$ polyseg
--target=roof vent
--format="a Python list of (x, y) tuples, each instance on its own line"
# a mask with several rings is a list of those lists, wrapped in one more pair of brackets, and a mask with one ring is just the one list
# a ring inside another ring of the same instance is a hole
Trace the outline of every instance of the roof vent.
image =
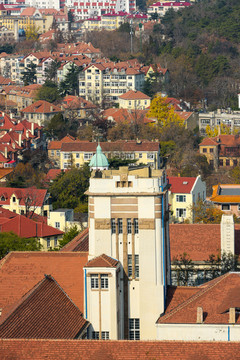
[(187, 181), (183, 181), (183, 185), (187, 185), (189, 183)]

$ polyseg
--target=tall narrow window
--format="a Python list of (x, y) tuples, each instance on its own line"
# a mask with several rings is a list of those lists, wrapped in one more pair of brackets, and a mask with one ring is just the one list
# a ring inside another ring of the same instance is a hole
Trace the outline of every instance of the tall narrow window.
[(123, 233), (123, 226), (122, 219), (118, 219), (118, 233), (121, 234)]
[(128, 277), (131, 277), (132, 275), (132, 255), (128, 255)]
[(130, 234), (132, 233), (132, 226), (131, 219), (127, 219), (127, 233)]
[(138, 219), (134, 219), (134, 233), (137, 234), (139, 233)]
[(98, 289), (99, 287), (98, 275), (96, 274), (92, 274), (91, 277), (91, 289)]
[(140, 319), (138, 318), (130, 318), (129, 321), (129, 339), (132, 340), (140, 340)]
[(101, 278), (100, 276), (101, 282), (101, 288), (104, 289), (108, 289), (108, 275), (106, 274), (101, 274)]
[(139, 278), (139, 255), (135, 255), (135, 278)]
[(111, 230), (112, 234), (116, 234), (116, 223), (115, 219), (111, 219)]

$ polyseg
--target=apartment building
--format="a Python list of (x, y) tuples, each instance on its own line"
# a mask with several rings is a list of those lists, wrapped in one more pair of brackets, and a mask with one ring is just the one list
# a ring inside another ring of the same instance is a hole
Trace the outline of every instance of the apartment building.
[[(142, 141), (136, 141), (132, 140), (126, 141), (119, 140), (114, 142), (101, 142), (100, 145), (104, 154), (109, 158), (119, 158), (133, 160), (133, 164), (143, 164), (148, 165), (154, 169), (159, 169), (163, 163), (160, 154), (160, 146), (158, 142)], [(66, 169), (71, 167), (74, 165), (77, 167), (81, 167), (84, 163), (88, 163), (96, 153), (97, 147), (97, 142), (82, 141), (78, 140), (72, 142), (71, 139), (66, 142), (58, 142), (54, 141), (49, 143), (48, 148), (48, 158), (59, 164), (61, 169)]]
[(203, 135), (206, 134), (206, 128), (208, 127), (212, 130), (219, 132), (221, 125), (223, 125), (229, 127), (230, 133), (234, 134), (234, 130), (239, 131), (240, 127), (240, 110), (236, 111), (228, 110), (230, 111), (219, 109), (217, 111), (209, 112), (199, 113), (199, 130)]
[(79, 78), (79, 95), (89, 100), (99, 102), (103, 101), (103, 99), (108, 99), (108, 100), (117, 102), (118, 100), (119, 94), (123, 94), (129, 90), (141, 90), (143, 86), (144, 82), (144, 74), (138, 68), (130, 67), (127, 62), (123, 63), (106, 63), (94, 64), (90, 65), (84, 69), (84, 71), (80, 73)]
[(169, 9), (174, 9), (172, 10), (177, 11), (183, 9), (183, 8), (191, 6), (191, 3), (182, 1), (183, 2), (172, 2), (169, 1), (165, 2), (157, 2), (152, 5), (149, 6), (147, 10), (148, 15), (151, 16), (155, 14), (157, 14), (159, 17), (163, 17)]

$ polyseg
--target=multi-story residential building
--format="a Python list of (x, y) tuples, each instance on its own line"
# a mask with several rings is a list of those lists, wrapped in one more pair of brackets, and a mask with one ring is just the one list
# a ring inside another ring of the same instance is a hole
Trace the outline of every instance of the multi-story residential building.
[(217, 111), (201, 113), (199, 113), (199, 129), (202, 135), (206, 134), (206, 129), (208, 126), (210, 130), (216, 130), (218, 133), (220, 129), (222, 124), (223, 125), (229, 127), (230, 132), (233, 133), (237, 130), (238, 132), (240, 128), (240, 111), (233, 111), (229, 110), (229, 111), (218, 109)]
[(129, 109), (136, 110), (143, 110), (149, 107), (150, 107), (151, 99), (151, 98), (140, 91), (136, 91), (130, 90), (124, 94), (119, 96), (119, 108)]
[(38, 9), (54, 9), (59, 10), (60, 8), (60, 1), (58, 0), (45, 0), (47, 1), (39, 0), (25, 0), (25, 4), (26, 4), (30, 7), (36, 7)]
[[(148, 165), (155, 169), (159, 169), (162, 164), (160, 153), (160, 147), (158, 142), (142, 141), (133, 141), (135, 140), (123, 141), (120, 140), (115, 142), (102, 142), (100, 143), (103, 153), (109, 158), (120, 158), (132, 160), (134, 165), (143, 164)], [(49, 143), (48, 148), (48, 154), (49, 158), (59, 164), (61, 169), (66, 169), (73, 166), (80, 167), (85, 163), (88, 163), (96, 152), (97, 146), (97, 142), (81, 141), (78, 140), (73, 142), (58, 142), (54, 141)]]
[(212, 194), (210, 198), (211, 202), (213, 202), (216, 207), (223, 211), (227, 214), (233, 214), (237, 216), (239, 219), (240, 215), (240, 185), (236, 184), (217, 184), (219, 185), (215, 185), (212, 187), (213, 191)]
[(26, 116), (27, 120), (35, 123), (41, 126), (46, 122), (50, 120), (53, 116), (64, 111), (60, 106), (56, 105), (54, 105), (48, 102), (43, 100), (40, 100), (23, 109), (20, 111)]
[(159, 17), (163, 17), (169, 9), (174, 9), (172, 10), (177, 11), (183, 9), (183, 8), (191, 6), (191, 3), (182, 1), (183, 2), (172, 2), (169, 1), (165, 2), (157, 2), (152, 5), (149, 6), (147, 10), (148, 15), (151, 16), (155, 14), (157, 14)]
[(168, 177), (169, 187), (169, 198), (170, 210), (172, 214), (172, 222), (182, 222), (186, 220), (193, 222), (194, 218), (193, 207), (200, 199), (204, 201), (206, 198), (206, 184), (201, 179), (200, 175), (196, 177)]
[(220, 135), (213, 138), (206, 138), (199, 144), (199, 148), (200, 154), (205, 155), (209, 164), (213, 169), (217, 169), (220, 167), (230, 167), (239, 165), (240, 147), (240, 139), (239, 135)]
[(129, 90), (141, 90), (143, 86), (144, 82), (144, 74), (137, 68), (129, 66), (127, 62), (123, 63), (107, 63), (93, 64), (85, 68), (84, 71), (80, 73), (79, 78), (79, 95), (89, 100), (95, 100), (96, 102), (100, 102), (106, 99), (113, 101), (118, 101), (119, 94), (123, 94)]
[[(136, 11), (136, 0), (113, 0), (110, 2), (105, 1), (101, 2), (98, 2), (90, 0), (79, 1), (67, 0), (66, 5), (74, 12), (75, 19), (80, 20), (85, 20), (90, 18), (94, 18), (106, 14), (132, 13), (132, 12)], [(115, 21), (112, 23), (107, 20), (108, 24), (103, 24), (108, 26), (112, 26)]]

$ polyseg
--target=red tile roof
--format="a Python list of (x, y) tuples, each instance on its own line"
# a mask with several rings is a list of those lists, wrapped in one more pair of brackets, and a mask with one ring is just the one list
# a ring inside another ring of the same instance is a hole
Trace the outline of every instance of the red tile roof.
[(21, 338), (28, 339), (32, 338), (45, 339), (74, 339), (87, 326), (87, 322), (83, 317), (82, 313), (65, 293), (51, 275), (45, 275), (44, 279), (42, 280), (15, 304), (13, 306), (10, 311), (0, 318), (0, 338)]
[(172, 260), (176, 257), (184, 253), (188, 254), (192, 261), (203, 261), (208, 260), (210, 254), (214, 254), (215, 255), (219, 254), (219, 250), (221, 249), (221, 243), (220, 224), (170, 224), (169, 227), (170, 237), (171, 259)]
[(219, 143), (212, 138), (206, 138), (198, 145), (201, 146), (217, 146), (218, 144)]
[[(137, 142), (134, 140), (128, 140), (126, 141), (122, 140), (118, 140), (120, 141), (110, 142), (101, 142), (100, 145), (103, 151), (103, 152), (120, 151), (158, 151), (159, 149), (159, 143), (157, 142), (145, 141)], [(80, 142), (70, 143), (63, 143), (61, 147), (61, 151), (79, 151), (86, 152), (90, 151), (95, 152), (96, 150), (97, 144), (96, 142), (82, 141), (78, 141)]]
[[(0, 205), (2, 206), (6, 205), (10, 205), (10, 198), (14, 195), (18, 201), (19, 199), (19, 205), (24, 206), (27, 199), (28, 198), (32, 199), (32, 206), (42, 207), (46, 198), (47, 194), (47, 190), (45, 189), (38, 189), (34, 187), (26, 188), (16, 188), (0, 187)], [(1, 199), (3, 195), (5, 199), (3, 202)]]
[(199, 341), (195, 342), (171, 341), (127, 341), (121, 340), (117, 341), (91, 340), (35, 340), (13, 339), (2, 339), (0, 342), (0, 349), (2, 360), (12, 360), (14, 359), (21, 360), (78, 360), (82, 359), (87, 360), (164, 360), (174, 360), (240, 360), (239, 349), (239, 342), (216, 342), (203, 342)]
[(199, 288), (197, 287), (185, 286), (187, 287), (181, 286), (177, 286), (179, 287), (173, 286), (168, 286), (167, 291), (166, 308), (165, 313), (168, 313), (179, 305), (183, 303), (199, 291)]
[(23, 109), (21, 111), (25, 113), (57, 113), (62, 111), (60, 106), (57, 106), (48, 102), (43, 100), (40, 100)]
[(181, 193), (190, 194), (193, 187), (197, 178), (195, 177), (168, 177), (168, 179), (170, 186), (170, 191), (173, 193)]
[(143, 99), (150, 100), (151, 98), (140, 91), (135, 91), (131, 90), (125, 93), (120, 96), (119, 95), (119, 99), (130, 100)]
[(88, 252), (89, 250), (89, 230), (88, 228), (86, 229), (80, 233), (72, 240), (61, 249), (59, 250), (62, 251), (71, 251)]
[(96, 257), (89, 261), (88, 262), (85, 266), (86, 267), (117, 267), (119, 261), (108, 256), (104, 254), (101, 255)]
[(126, 123), (130, 124), (134, 122), (134, 123), (145, 124), (150, 123), (155, 121), (150, 119), (146, 117), (148, 110), (140, 110), (122, 109), (110, 108), (108, 109), (103, 111), (103, 117), (106, 119), (115, 121), (117, 123)]
[[(198, 287), (199, 291), (194, 294), (188, 299), (158, 319), (158, 323), (191, 324), (196, 323), (197, 315), (197, 307), (202, 307), (204, 314), (204, 324), (229, 324), (229, 308), (238, 308), (240, 299), (240, 273), (228, 273), (209, 282), (202, 287)], [(240, 317), (236, 318), (236, 323), (240, 325)]]
[(61, 174), (62, 170), (60, 169), (50, 169), (47, 174), (45, 178), (45, 182), (48, 182), (55, 179), (57, 176)]
[(73, 137), (69, 135), (66, 135), (64, 138), (59, 141), (50, 141), (48, 144), (48, 150), (60, 150), (61, 148), (62, 143), (72, 142), (79, 141), (77, 140)]
[(88, 253), (68, 252), (39, 252), (12, 252), (2, 259), (0, 263), (0, 303), (3, 310), (3, 314), (8, 311), (7, 307), (11, 306), (36, 285), (43, 278), (44, 274), (51, 274), (64, 291), (82, 312), (84, 311), (83, 301), (84, 287), (83, 268), (88, 260)]
[(33, 16), (36, 10), (37, 9), (33, 7), (29, 7), (25, 9), (24, 9), (21, 14), (21, 16)]

